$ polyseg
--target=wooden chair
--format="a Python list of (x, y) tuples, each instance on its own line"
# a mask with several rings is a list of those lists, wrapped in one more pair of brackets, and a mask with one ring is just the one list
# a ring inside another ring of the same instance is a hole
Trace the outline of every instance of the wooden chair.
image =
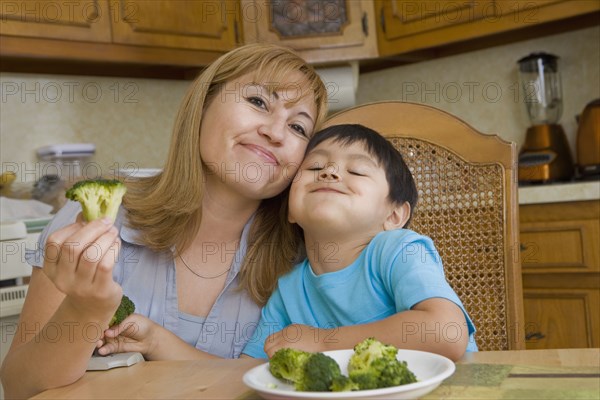
[(519, 252), (517, 186), (517, 145), (505, 141), (495, 135), (486, 135), (477, 131), (461, 120), (445, 112), (426, 105), (400, 102), (381, 102), (358, 106), (335, 114), (326, 121), (325, 126), (348, 123), (361, 124), (377, 131), (388, 138), (400, 151), (413, 174), (419, 193), (419, 199), (410, 228), (433, 239), (442, 259), (447, 279), (463, 302), (477, 329), (475, 337), (480, 350), (511, 350), (524, 348), (522, 279)]

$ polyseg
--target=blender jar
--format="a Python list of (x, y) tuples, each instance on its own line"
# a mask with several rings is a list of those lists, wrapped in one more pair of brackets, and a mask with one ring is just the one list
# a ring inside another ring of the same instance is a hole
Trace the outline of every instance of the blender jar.
[(558, 123), (562, 113), (562, 99), (560, 75), (558, 71), (558, 57), (554, 55), (546, 53), (532, 53), (518, 61), (519, 67), (519, 78), (528, 114), (532, 124), (534, 125), (554, 124)]

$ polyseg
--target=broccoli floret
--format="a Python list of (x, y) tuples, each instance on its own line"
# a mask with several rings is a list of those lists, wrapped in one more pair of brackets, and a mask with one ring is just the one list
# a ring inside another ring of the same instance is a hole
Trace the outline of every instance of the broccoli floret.
[(396, 360), (397, 350), (394, 346), (386, 345), (382, 343), (374, 338), (368, 338), (354, 346), (354, 353), (349, 362), (348, 368), (349, 372), (366, 368), (373, 360), (383, 357), (389, 359)]
[(342, 375), (338, 364), (334, 359), (321, 353), (312, 353), (290, 348), (284, 348), (277, 351), (269, 361), (269, 369), (272, 375), (289, 383), (293, 383), (297, 391), (329, 391), (334, 378)]
[(409, 383), (416, 382), (416, 378), (412, 372), (407, 368), (407, 364), (403, 361), (393, 360), (382, 357), (373, 361), (367, 368), (360, 370), (354, 370), (348, 374), (350, 378), (362, 390), (382, 388), (401, 385)]
[(359, 390), (359, 385), (351, 380), (351, 379), (343, 375), (340, 375), (333, 378), (330, 388), (331, 391), (335, 392), (352, 391)]
[(303, 367), (312, 354), (308, 352), (290, 348), (284, 348), (277, 351), (269, 361), (269, 368), (272, 375), (277, 378), (292, 383), (299, 381), (303, 373)]
[(379, 375), (370, 370), (355, 370), (349, 374), (349, 379), (358, 386), (358, 390), (362, 390), (375, 389), (378, 387), (378, 381)]
[(378, 388), (388, 387), (402, 385), (415, 382), (417, 381), (416, 376), (408, 369), (406, 361), (401, 361), (397, 360), (389, 361), (386, 360), (386, 362), (382, 363), (381, 372), (378, 382)]
[(123, 295), (119, 306), (109, 323), (109, 327), (120, 324), (123, 320), (135, 311), (135, 304), (125, 295)]
[(406, 363), (398, 361), (396, 357), (397, 350), (394, 346), (386, 345), (373, 338), (369, 338), (355, 346), (355, 351), (350, 359), (348, 367), (349, 374), (349, 378), (358, 385), (361, 390), (381, 388), (416, 382), (416, 378), (412, 372), (408, 370)]
[(299, 381), (295, 382), (295, 389), (298, 391), (329, 391), (333, 381), (333, 379), (341, 375), (341, 372), (338, 364), (334, 359), (322, 353), (313, 353), (303, 366), (303, 374)]
[(78, 182), (69, 189), (66, 193), (66, 197), (71, 200), (80, 202), (82, 207), (83, 215), (84, 219), (89, 222), (103, 217), (107, 217), (115, 221), (121, 201), (126, 191), (125, 185), (121, 181), (115, 180), (95, 179), (93, 180), (86, 180)]

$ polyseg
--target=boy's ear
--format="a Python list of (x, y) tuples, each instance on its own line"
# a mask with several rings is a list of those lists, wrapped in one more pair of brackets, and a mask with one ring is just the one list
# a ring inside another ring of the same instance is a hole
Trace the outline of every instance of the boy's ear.
[(383, 226), (385, 231), (393, 230), (402, 228), (406, 223), (409, 220), (411, 208), (409, 202), (405, 202), (400, 205), (396, 205), (392, 208), (390, 213), (385, 221)]

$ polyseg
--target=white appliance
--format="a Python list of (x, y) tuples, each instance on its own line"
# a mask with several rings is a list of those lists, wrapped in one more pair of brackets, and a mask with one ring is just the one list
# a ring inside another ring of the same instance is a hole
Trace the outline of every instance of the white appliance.
[[(26, 224), (21, 221), (1, 221), (0, 226), (0, 281), (4, 287), (0, 287), (0, 364), (3, 360), (9, 349), (16, 330), (20, 314), (28, 289), (27, 279), (31, 274), (32, 267), (25, 262), (25, 248), (35, 249), (40, 232), (38, 228), (32, 233), (28, 233)], [(4, 398), (3, 391), (0, 386), (0, 399)]]
[(39, 232), (33, 233), (28, 233), (25, 223), (21, 221), (15, 221), (9, 222), (3, 221), (0, 225), (0, 281), (5, 285), (9, 285), (0, 288), (0, 318), (12, 315), (19, 314), (27, 291), (27, 285), (23, 280), (31, 275), (31, 266), (26, 263), (25, 258), (25, 252), (26, 248), (35, 248), (39, 236)]

